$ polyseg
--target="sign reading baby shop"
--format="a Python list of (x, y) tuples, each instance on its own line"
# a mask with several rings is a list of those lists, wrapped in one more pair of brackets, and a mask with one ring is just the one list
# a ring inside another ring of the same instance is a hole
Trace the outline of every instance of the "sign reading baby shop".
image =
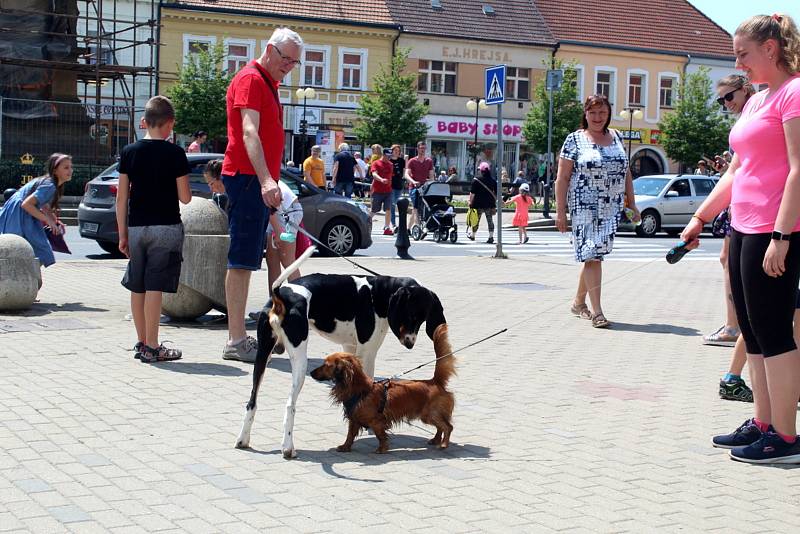
[[(475, 117), (438, 115), (428, 115), (423, 118), (423, 122), (428, 126), (428, 137), (474, 139), (476, 131)], [(497, 140), (497, 125), (496, 118), (479, 118), (477, 126), (478, 139), (493, 141)], [(504, 141), (523, 142), (522, 120), (506, 119), (503, 122), (503, 137)]]

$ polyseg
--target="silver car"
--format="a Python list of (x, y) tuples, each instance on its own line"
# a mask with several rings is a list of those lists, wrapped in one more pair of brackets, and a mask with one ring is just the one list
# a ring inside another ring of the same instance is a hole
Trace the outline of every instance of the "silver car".
[(636, 204), (641, 214), (641, 224), (635, 226), (623, 216), (619, 230), (635, 231), (640, 237), (653, 237), (658, 231), (663, 231), (672, 236), (678, 235), (687, 224), (700, 205), (711, 192), (719, 179), (719, 176), (690, 175), (643, 175), (635, 179), (633, 183)]

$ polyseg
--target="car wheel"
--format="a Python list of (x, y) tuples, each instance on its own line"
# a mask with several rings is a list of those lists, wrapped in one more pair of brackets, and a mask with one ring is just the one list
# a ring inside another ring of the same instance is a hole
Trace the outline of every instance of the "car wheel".
[(658, 232), (660, 225), (660, 221), (658, 213), (654, 210), (645, 210), (641, 215), (641, 223), (636, 228), (636, 234), (641, 237), (653, 237)]
[(121, 252), (118, 247), (118, 243), (107, 241), (96, 240), (97, 244), (106, 252), (116, 258), (123, 258), (124, 256)]
[[(358, 245), (358, 234), (354, 224), (349, 220), (342, 218), (336, 218), (326, 224), (320, 237), (320, 241), (339, 255), (349, 256), (353, 255)], [(333, 255), (329, 250), (325, 250), (326, 255)]]

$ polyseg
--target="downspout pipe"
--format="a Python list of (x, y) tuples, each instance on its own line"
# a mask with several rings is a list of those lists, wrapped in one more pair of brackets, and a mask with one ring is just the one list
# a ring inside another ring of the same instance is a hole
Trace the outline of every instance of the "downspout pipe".
[(401, 35), (402, 35), (403, 30), (403, 26), (402, 25), (398, 25), (397, 27), (396, 25), (397, 34), (393, 40), (392, 43), (392, 58), (396, 54), (397, 44)]

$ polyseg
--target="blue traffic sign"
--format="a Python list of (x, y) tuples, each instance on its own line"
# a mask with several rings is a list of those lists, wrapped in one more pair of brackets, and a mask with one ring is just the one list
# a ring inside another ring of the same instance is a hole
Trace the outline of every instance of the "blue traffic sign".
[(506, 65), (499, 65), (490, 67), (485, 70), (485, 98), (486, 104), (502, 104), (505, 100)]

